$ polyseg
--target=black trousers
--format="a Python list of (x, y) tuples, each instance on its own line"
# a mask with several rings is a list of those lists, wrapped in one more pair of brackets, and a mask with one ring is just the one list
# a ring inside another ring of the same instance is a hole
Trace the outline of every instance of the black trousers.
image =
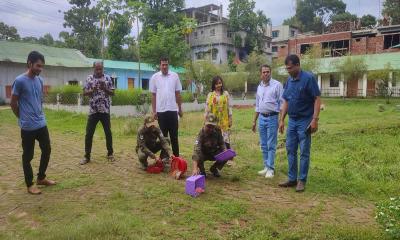
[(209, 155), (202, 155), (198, 161), (198, 167), (202, 175), (207, 175), (204, 173), (206, 173), (204, 165), (204, 162), (208, 160), (209, 161), (214, 161), (214, 164), (210, 167), (215, 168), (219, 169), (217, 170), (222, 170), (222, 169), (227, 162), (228, 161), (216, 161), (214, 157), (215, 156)]
[(110, 114), (104, 113), (96, 113), (94, 114), (89, 115), (86, 128), (85, 145), (85, 157), (86, 159), (90, 159), (91, 155), (92, 144), (93, 140), (93, 136), (98, 122), (100, 121), (103, 127), (106, 138), (106, 143), (108, 154), (108, 156), (113, 155), (112, 136), (110, 118)]
[(179, 152), (178, 131), (178, 115), (177, 111), (168, 111), (164, 112), (157, 112), (158, 122), (161, 130), (164, 136), (165, 137), (169, 137), (171, 142), (172, 151), (175, 156), (179, 156)]
[(33, 172), (32, 167), (30, 163), (34, 156), (35, 140), (39, 141), (39, 146), (41, 150), (41, 154), (39, 170), (38, 175), (38, 180), (42, 180), (45, 179), (46, 175), (45, 173), (47, 169), (50, 157), (51, 152), (51, 148), (49, 134), (47, 126), (45, 127), (31, 131), (21, 130), (22, 148), (23, 148), (22, 163), (24, 174), (26, 186), (29, 187), (33, 185)]

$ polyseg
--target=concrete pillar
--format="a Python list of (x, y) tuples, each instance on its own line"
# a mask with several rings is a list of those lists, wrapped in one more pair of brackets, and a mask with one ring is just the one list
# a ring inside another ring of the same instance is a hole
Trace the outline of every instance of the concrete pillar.
[(339, 87), (339, 93), (341, 97), (344, 97), (345, 96), (344, 89), (344, 75), (342, 72), (340, 76)]
[(365, 73), (363, 74), (362, 83), (362, 95), (363, 97), (367, 97), (367, 73)]
[(322, 82), (322, 78), (321, 74), (318, 74), (318, 86), (321, 91)]

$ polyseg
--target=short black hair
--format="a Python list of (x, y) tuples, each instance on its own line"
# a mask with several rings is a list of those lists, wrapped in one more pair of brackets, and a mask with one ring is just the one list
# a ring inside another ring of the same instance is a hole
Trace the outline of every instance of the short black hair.
[(262, 68), (268, 68), (271, 72), (271, 68), (270, 65), (266, 64), (263, 64), (260, 68), (260, 73), (262, 70)]
[(37, 51), (32, 51), (28, 54), (27, 63), (27, 64), (31, 63), (33, 64), (40, 60), (44, 63), (45, 63), (45, 59), (43, 55)]
[(286, 58), (284, 63), (286, 64), (284, 65), (288, 65), (290, 62), (294, 65), (300, 65), (300, 60), (298, 56), (294, 54), (290, 54), (292, 55), (288, 55)]
[(159, 60), (160, 64), (162, 61), (168, 61), (169, 63), (169, 58), (166, 56), (162, 56), (161, 58), (160, 56), (160, 62)]
[(214, 91), (215, 91), (216, 87), (215, 89), (215, 86), (219, 80), (221, 81), (222, 85), (221, 89), (221, 93), (225, 92), (224, 91), (223, 86), (224, 88), (224, 85), (222, 77), (218, 76), (214, 76), (212, 80), (211, 90)]
[(96, 61), (94, 62), (93, 63), (93, 67), (96, 67), (97, 64), (101, 64), (104, 68), (104, 64), (103, 61)]

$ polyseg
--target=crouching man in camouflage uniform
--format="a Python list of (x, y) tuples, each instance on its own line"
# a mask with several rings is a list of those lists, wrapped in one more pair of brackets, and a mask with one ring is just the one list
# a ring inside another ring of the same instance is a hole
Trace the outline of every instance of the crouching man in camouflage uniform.
[[(143, 126), (139, 128), (137, 136), (137, 141), (136, 152), (138, 155), (139, 160), (141, 164), (142, 169), (146, 170), (148, 166), (148, 160), (147, 162), (148, 156), (157, 161), (162, 160), (164, 164), (168, 163), (170, 158), (172, 155), (168, 140), (163, 135), (161, 131), (157, 126), (154, 117), (148, 114), (145, 118)], [(156, 153), (161, 150), (160, 157), (157, 156)]]
[(216, 116), (212, 114), (208, 114), (206, 118), (205, 124), (199, 133), (194, 147), (194, 152), (192, 157), (193, 163), (193, 175), (196, 175), (200, 174), (206, 176), (204, 165), (204, 161), (208, 160), (216, 162), (211, 166), (210, 171), (216, 178), (221, 176), (219, 172), (223, 167), (227, 161), (215, 161), (214, 156), (226, 150), (226, 148), (221, 129), (217, 125), (217, 120)]

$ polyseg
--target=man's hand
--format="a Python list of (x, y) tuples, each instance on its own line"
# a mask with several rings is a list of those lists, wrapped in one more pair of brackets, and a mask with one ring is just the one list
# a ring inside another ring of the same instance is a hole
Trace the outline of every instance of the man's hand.
[(154, 158), (156, 162), (161, 161), (161, 158), (159, 156), (155, 156), (155, 158)]
[(156, 120), (158, 120), (158, 117), (156, 112), (153, 112), (153, 118)]
[(192, 172), (192, 176), (194, 176), (199, 175), (200, 171), (198, 167), (194, 167)]
[(311, 129), (311, 133), (313, 133), (317, 132), (318, 128), (318, 120), (316, 118), (312, 118), (314, 119), (312, 120), (310, 125)]
[(178, 114), (181, 119), (183, 117), (183, 113), (182, 109), (179, 109)]
[(252, 129), (253, 132), (256, 133), (256, 130), (257, 122), (253, 122)]
[(284, 132), (284, 121), (280, 120), (282, 121), (279, 121), (279, 133), (283, 134)]

